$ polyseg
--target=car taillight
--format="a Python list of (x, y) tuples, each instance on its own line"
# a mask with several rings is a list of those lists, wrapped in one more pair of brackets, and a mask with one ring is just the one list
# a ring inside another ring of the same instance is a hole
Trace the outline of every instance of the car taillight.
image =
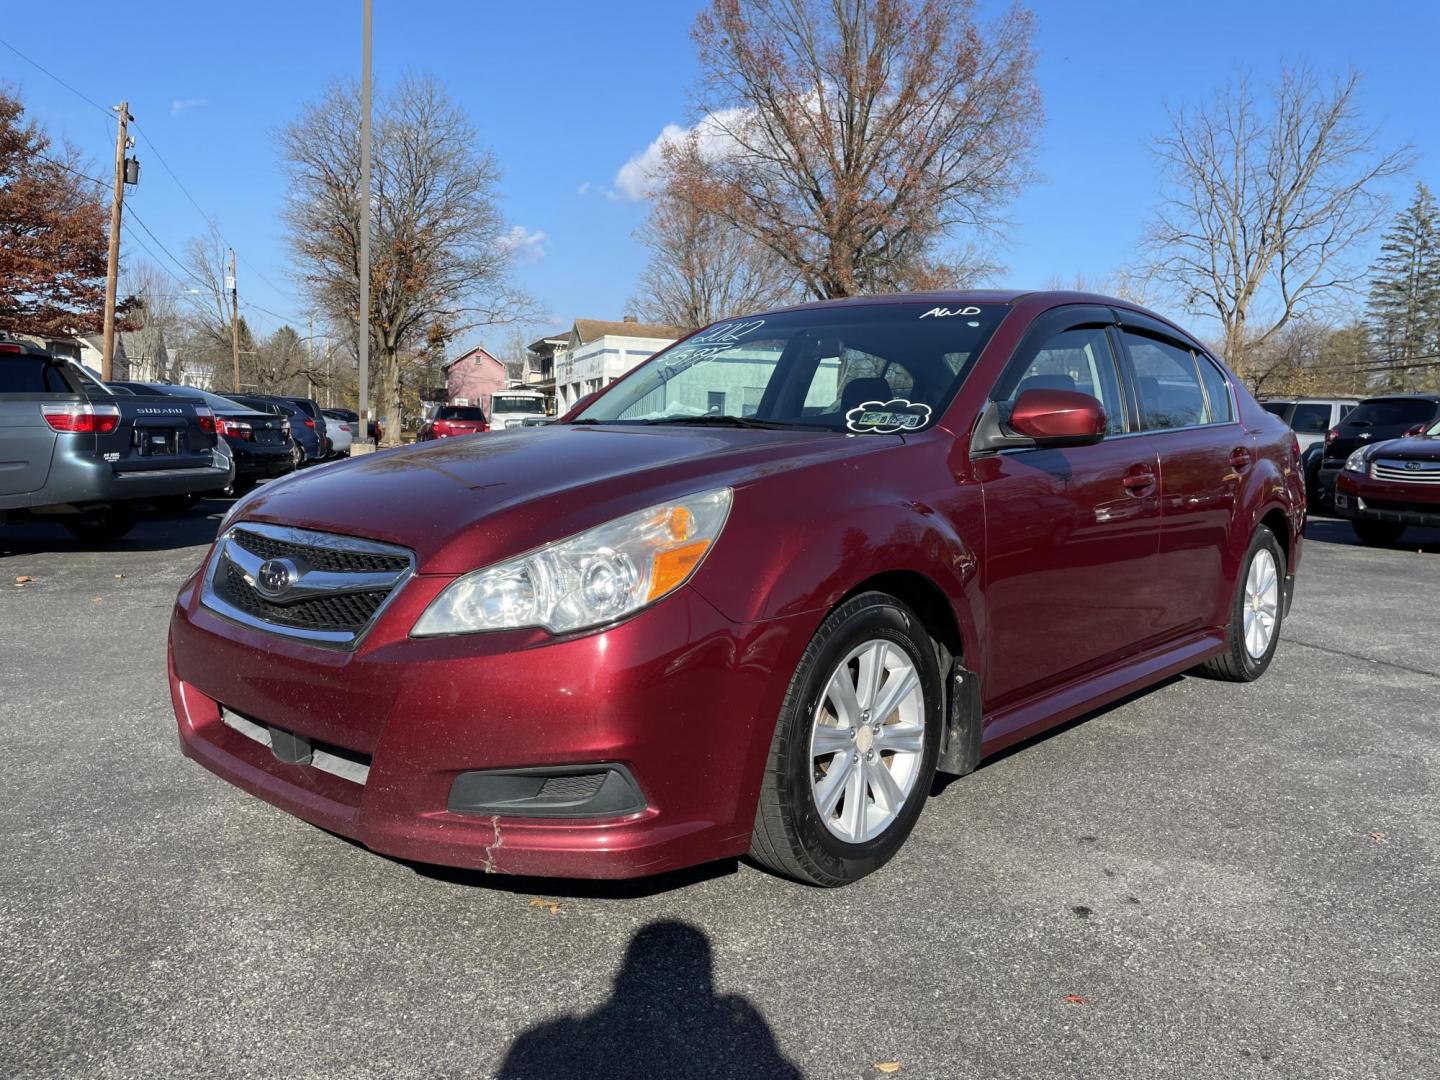
[(112, 433), (119, 427), (120, 409), (116, 405), (88, 403), (42, 405), (42, 412), (48, 425), (56, 432), (102, 434)]
[(202, 432), (209, 434), (217, 434), (217, 424), (215, 415), (209, 407), (197, 406), (195, 410), (196, 419)]
[(0, 353), (13, 354), (20, 354), (24, 351), (21, 345), (9, 343), (0, 343)]
[(248, 422), (233, 420), (228, 420), (222, 417), (216, 419), (215, 424), (218, 434), (232, 437), (247, 441), (253, 441), (253, 428)]
[(316, 426), (314, 419), (308, 417), (304, 420), (304, 424), (307, 428), (314, 429)]
[(1339, 437), (1339, 432), (1337, 428), (1332, 428), (1327, 433), (1325, 437), (1325, 443), (1327, 445), (1335, 440)]

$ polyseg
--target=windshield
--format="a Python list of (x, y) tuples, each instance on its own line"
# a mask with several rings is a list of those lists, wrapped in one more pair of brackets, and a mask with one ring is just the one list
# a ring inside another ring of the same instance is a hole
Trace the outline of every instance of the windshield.
[(886, 304), (859, 304), (792, 311), (718, 323), (662, 352), (626, 376), (574, 420), (583, 423), (720, 423), (824, 429), (860, 433), (886, 433), (920, 430), (936, 422), (1008, 308), (998, 304), (937, 306), (929, 303), (899, 302)]
[(542, 399), (521, 395), (492, 395), (491, 402), (492, 413), (544, 413)]

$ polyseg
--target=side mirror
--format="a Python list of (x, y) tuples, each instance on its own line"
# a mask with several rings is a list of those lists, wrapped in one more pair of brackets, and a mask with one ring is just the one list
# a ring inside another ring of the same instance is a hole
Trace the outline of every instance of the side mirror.
[(978, 424), (971, 448), (973, 453), (991, 453), (1006, 449), (1031, 448), (1057, 448), (1089, 445), (1102, 441), (1108, 421), (1102, 403), (1090, 395), (1067, 390), (1037, 388), (1024, 391), (1014, 403), (999, 403), (986, 410)]

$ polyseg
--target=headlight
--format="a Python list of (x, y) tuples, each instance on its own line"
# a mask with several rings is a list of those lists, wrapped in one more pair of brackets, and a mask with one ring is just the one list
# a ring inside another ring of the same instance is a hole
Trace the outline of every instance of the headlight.
[(542, 627), (554, 633), (585, 629), (628, 616), (680, 587), (695, 571), (716, 540), (726, 520), (732, 500), (732, 489), (725, 488), (665, 503), (631, 514), (519, 557), (462, 576), (448, 586), (428, 607), (412, 629), (412, 636), (433, 636), (525, 627)]
[(1363, 447), (1356, 450), (1349, 455), (1344, 465), (1344, 470), (1362, 473), (1366, 472), (1367, 467), (1365, 459), (1365, 448)]

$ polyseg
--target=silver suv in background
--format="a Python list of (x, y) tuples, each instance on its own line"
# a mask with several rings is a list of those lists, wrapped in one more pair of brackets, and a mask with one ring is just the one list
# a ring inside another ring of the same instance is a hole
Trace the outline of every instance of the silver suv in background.
[(1339, 425), (1342, 419), (1360, 403), (1358, 399), (1305, 397), (1301, 398), (1269, 399), (1260, 402), (1263, 408), (1285, 421), (1293, 430), (1301, 448), (1308, 504), (1312, 509), (1320, 506), (1325, 495), (1320, 486), (1319, 477), (1327, 433)]

